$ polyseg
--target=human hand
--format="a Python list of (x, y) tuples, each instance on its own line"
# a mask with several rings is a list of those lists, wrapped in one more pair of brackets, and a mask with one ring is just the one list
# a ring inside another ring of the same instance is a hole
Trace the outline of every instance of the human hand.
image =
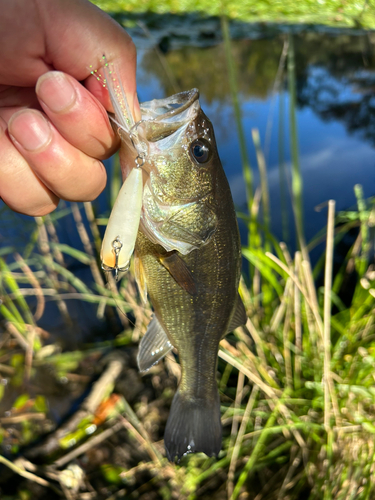
[(99, 160), (109, 157), (119, 146), (119, 138), (112, 128), (105, 110), (112, 110), (107, 90), (90, 73), (90, 65), (99, 70), (102, 63), (102, 54), (106, 55), (107, 61), (115, 64), (120, 76), (132, 111), (136, 119), (140, 118), (135, 79), (136, 55), (134, 44), (124, 30), (107, 15), (85, 0), (0, 0), (0, 44), (2, 51), (0, 70), (0, 197), (9, 207), (18, 212), (35, 216), (45, 215), (55, 209), (60, 198), (70, 201), (87, 201), (96, 198), (104, 188), (106, 181), (106, 173), (103, 165)]

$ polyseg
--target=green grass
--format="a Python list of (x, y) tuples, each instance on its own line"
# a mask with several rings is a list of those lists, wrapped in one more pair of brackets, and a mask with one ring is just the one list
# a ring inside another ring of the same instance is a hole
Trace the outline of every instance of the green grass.
[[(231, 94), (243, 153), (244, 177), (247, 181), (249, 214), (240, 214), (248, 227), (249, 238), (242, 255), (249, 261), (250, 274), (241, 281), (240, 291), (248, 314), (248, 323), (222, 341), (219, 354), (218, 376), (224, 434), (223, 449), (217, 460), (198, 454), (185, 457), (180, 464), (169, 464), (164, 456), (162, 436), (180, 368), (170, 356), (141, 379), (134, 363), (140, 332), (144, 332), (151, 315), (150, 306), (141, 305), (131, 272), (123, 278), (117, 290), (112, 279), (107, 286), (98, 262), (100, 243), (99, 223), (105, 222), (90, 203), (77, 204), (35, 221), (29, 243), (18, 255), (11, 244), (0, 249), (0, 404), (11, 413), (0, 417), (0, 441), (8, 457), (1, 456), (0, 488), (6, 490), (13, 484), (12, 494), (1, 493), (5, 500), (40, 498), (93, 498), (230, 499), (273, 500), (284, 499), (371, 500), (375, 494), (375, 382), (375, 274), (373, 260), (375, 200), (364, 200), (361, 187), (356, 185), (357, 209), (334, 215), (334, 204), (330, 202), (326, 228), (307, 247), (303, 239), (302, 188), (299, 177), (295, 100), (291, 99), (289, 114), (294, 166), (292, 195), (300, 246), (294, 255), (271, 235), (266, 166), (257, 130), (252, 132), (262, 179), (261, 191), (253, 193), (252, 176), (243, 137), (241, 111), (237, 93), (235, 61), (231, 57), (231, 43), (224, 18), (223, 29)], [(61, 350), (61, 341), (39, 327), (47, 299), (55, 302), (66, 333), (75, 329), (67, 310), (72, 298), (95, 305), (97, 317), (117, 327), (119, 333), (72, 350)], [(83, 249), (77, 250), (59, 242), (56, 228), (68, 216), (73, 218)], [(332, 275), (334, 249), (346, 234), (357, 234), (348, 253)], [(85, 399), (73, 419), (55, 424), (52, 414), (62, 401), (69, 408)], [(84, 282), (66, 267), (67, 258), (89, 269), (92, 277)], [(327, 250), (312, 270), (308, 252), (323, 238)], [(289, 43), (289, 62), (285, 69), (291, 94), (294, 86), (293, 45)], [(49, 432), (54, 438), (48, 448), (43, 440)], [(351, 296), (347, 297), (347, 282), (352, 281)], [(117, 177), (112, 178), (112, 192), (116, 192)], [(134, 320), (134, 326), (124, 313)]]
[(372, 0), (348, 1), (344, 2), (340, 0), (305, 0), (297, 2), (292, 0), (224, 0), (220, 1), (202, 0), (165, 0), (161, 2), (153, 0), (94, 0), (94, 3), (102, 9), (113, 14), (136, 13), (153, 13), (160, 14), (171, 13), (180, 15), (195, 12), (203, 15), (218, 16), (225, 15), (229, 18), (247, 22), (259, 22), (321, 24), (340, 27), (350, 27), (371, 29), (375, 27), (374, 11), (375, 7)]

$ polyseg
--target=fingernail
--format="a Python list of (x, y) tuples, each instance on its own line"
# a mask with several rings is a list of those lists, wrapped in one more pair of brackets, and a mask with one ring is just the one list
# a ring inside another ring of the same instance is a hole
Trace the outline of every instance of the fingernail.
[(51, 137), (51, 130), (46, 120), (39, 112), (27, 109), (24, 109), (14, 114), (8, 122), (8, 130), (10, 135), (25, 149), (29, 151), (34, 151), (46, 145), (49, 141)]
[(40, 100), (52, 111), (56, 113), (62, 112), (72, 107), (76, 100), (76, 93), (72, 84), (64, 73), (56, 71), (52, 71), (47, 73), (46, 73), (39, 78), (36, 87), (36, 92)]

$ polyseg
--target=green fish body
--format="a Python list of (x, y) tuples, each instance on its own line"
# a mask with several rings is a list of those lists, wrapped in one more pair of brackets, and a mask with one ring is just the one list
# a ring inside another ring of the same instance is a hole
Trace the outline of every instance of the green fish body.
[(190, 452), (203, 452), (210, 456), (218, 454), (221, 448), (222, 430), (220, 419), (220, 402), (216, 379), (219, 342), (230, 331), (246, 322), (246, 314), (238, 292), (241, 263), (240, 237), (230, 189), (218, 155), (212, 125), (201, 109), (198, 100), (198, 93), (195, 89), (163, 100), (152, 101), (141, 106), (144, 121), (140, 125), (139, 132), (147, 149), (147, 162), (144, 167), (148, 173), (144, 189), (141, 222), (135, 249), (135, 267), (138, 286), (144, 298), (148, 294), (154, 310), (154, 316), (140, 344), (138, 363), (141, 371), (146, 371), (173, 348), (177, 348), (182, 374), (178, 389), (173, 400), (164, 438), (168, 458), (173, 461)]

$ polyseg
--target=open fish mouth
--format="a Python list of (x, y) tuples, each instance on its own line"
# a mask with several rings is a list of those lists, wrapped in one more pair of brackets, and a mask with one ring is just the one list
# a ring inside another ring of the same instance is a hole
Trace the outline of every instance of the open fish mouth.
[(158, 122), (173, 119), (191, 107), (194, 102), (198, 100), (199, 96), (199, 91), (195, 87), (194, 89), (178, 93), (167, 98), (160, 99), (156, 99), (142, 103), (141, 106), (142, 116), (142, 120), (157, 120)]
[(195, 119), (200, 109), (198, 88), (182, 92), (167, 98), (161, 99), (155, 99), (141, 104), (142, 119), (137, 125), (137, 132), (142, 139), (151, 142), (155, 142), (169, 136), (188, 123)]

